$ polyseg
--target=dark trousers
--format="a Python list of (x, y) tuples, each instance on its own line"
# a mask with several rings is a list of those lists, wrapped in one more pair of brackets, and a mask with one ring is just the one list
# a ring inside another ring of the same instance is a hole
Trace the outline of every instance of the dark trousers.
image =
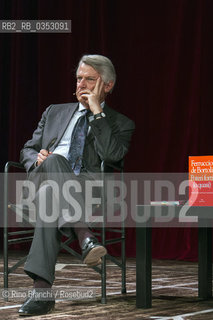
[[(91, 179), (91, 176), (85, 172), (81, 173), (78, 177), (74, 177), (74, 175), (67, 160), (62, 156), (56, 154), (52, 154), (39, 166), (30, 173), (29, 178), (35, 185), (36, 189), (36, 196), (35, 201), (36, 211), (36, 224), (34, 236), (28, 257), (23, 270), (32, 278), (34, 279), (38, 276), (52, 284), (55, 276), (55, 266), (60, 248), (61, 237), (63, 233), (64, 235), (76, 237), (76, 233), (74, 232), (74, 228), (77, 222), (72, 219), (72, 208), (66, 200), (65, 202), (63, 197), (54, 196), (51, 186), (48, 183), (42, 184), (46, 181), (57, 181), (58, 189), (60, 196), (65, 182), (74, 180), (75, 178), (82, 188), (80, 192), (75, 192), (75, 199), (81, 207), (83, 213), (85, 210), (85, 203), (84, 198), (85, 196), (84, 183), (87, 179)], [(68, 218), (65, 219), (59, 212), (58, 218), (50, 223), (45, 222), (39, 211), (38, 199), (45, 191), (46, 200), (45, 215), (51, 212), (54, 206), (58, 207), (60, 212), (62, 208), (66, 210)], [(80, 220), (84, 225), (84, 214)], [(60, 200), (60, 206), (58, 203)]]

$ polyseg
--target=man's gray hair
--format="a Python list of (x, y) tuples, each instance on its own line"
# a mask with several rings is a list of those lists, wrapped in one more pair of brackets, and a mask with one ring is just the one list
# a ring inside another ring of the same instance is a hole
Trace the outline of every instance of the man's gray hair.
[(93, 55), (84, 55), (80, 60), (77, 69), (77, 73), (81, 64), (84, 63), (91, 66), (92, 67), (101, 75), (102, 79), (105, 83), (108, 83), (109, 81), (113, 81), (114, 85), (116, 81), (116, 74), (115, 69), (110, 59), (104, 56), (95, 54)]

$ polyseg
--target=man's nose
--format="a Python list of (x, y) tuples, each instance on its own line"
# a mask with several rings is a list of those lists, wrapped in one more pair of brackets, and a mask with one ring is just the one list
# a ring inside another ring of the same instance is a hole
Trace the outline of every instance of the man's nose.
[(86, 86), (86, 80), (82, 78), (80, 82), (78, 82), (78, 87), (83, 88), (87, 87)]

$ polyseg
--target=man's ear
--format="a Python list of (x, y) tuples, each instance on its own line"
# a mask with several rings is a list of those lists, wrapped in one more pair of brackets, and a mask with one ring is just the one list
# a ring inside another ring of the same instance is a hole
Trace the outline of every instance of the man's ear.
[(114, 82), (112, 81), (110, 81), (104, 85), (104, 92), (107, 93), (111, 91), (114, 85)]

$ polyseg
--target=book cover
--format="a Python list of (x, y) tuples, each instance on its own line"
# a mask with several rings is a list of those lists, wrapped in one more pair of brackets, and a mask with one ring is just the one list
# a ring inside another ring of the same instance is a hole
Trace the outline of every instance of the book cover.
[(208, 156), (189, 156), (189, 205), (198, 206), (213, 206), (213, 155)]

